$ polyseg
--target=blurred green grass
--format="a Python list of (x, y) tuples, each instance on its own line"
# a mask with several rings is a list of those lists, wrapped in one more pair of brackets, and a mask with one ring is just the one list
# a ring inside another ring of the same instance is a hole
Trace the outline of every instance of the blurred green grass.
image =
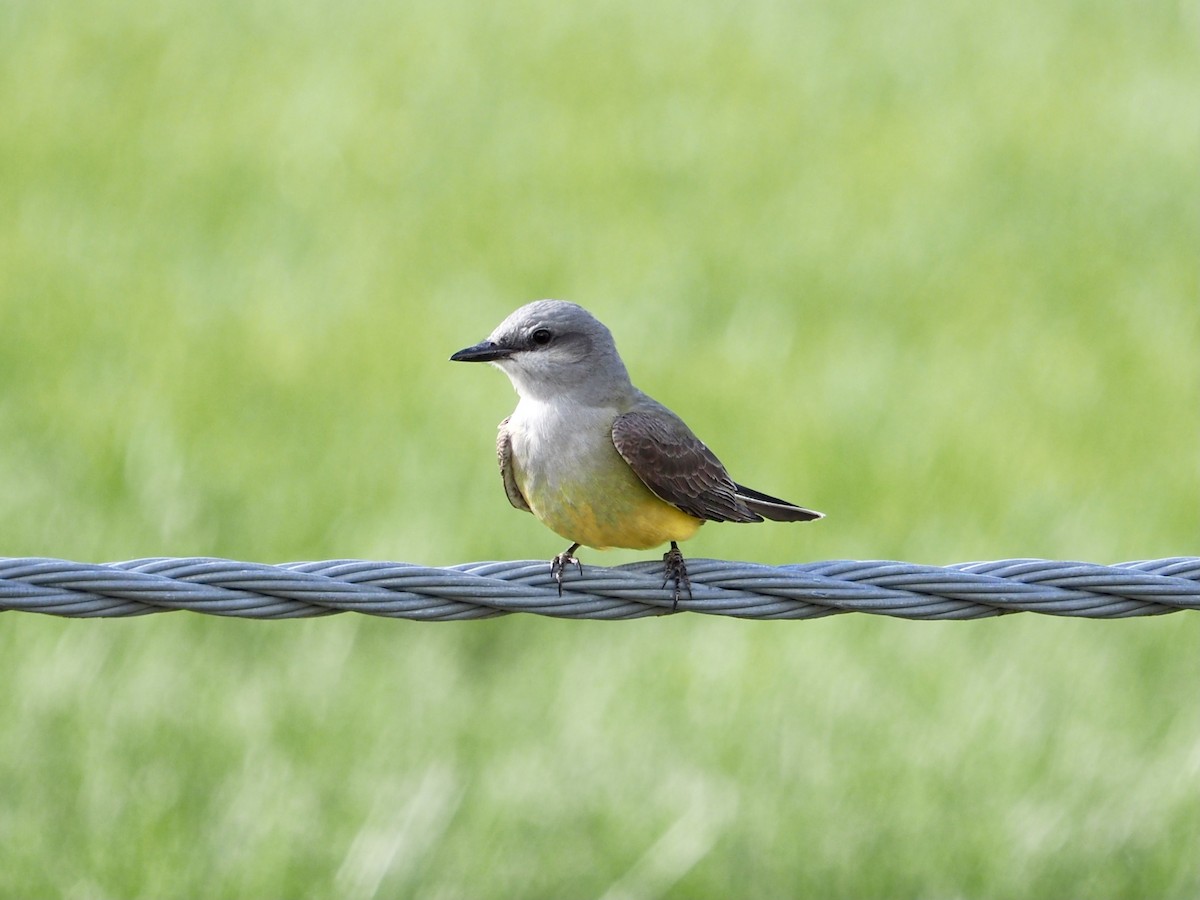
[[(609, 324), (638, 384), (683, 414), (744, 482), (829, 512), (814, 527), (704, 528), (688, 553), (768, 562), (847, 557), (946, 562), (1022, 555), (1108, 561), (1196, 553), (1198, 404), (1196, 10), (1194, 4), (886, 2), (717, 6), (248, 3), (128, 3), (10, 2), (0, 16), (0, 492), (5, 553), (99, 560), (161, 555), (216, 555), (267, 561), (354, 556), (440, 564), (486, 558), (549, 558), (560, 540), (506, 505), (491, 458), (494, 425), (514, 403), (501, 374), (445, 363), (521, 302), (544, 295), (576, 299)], [(261, 624), (176, 615), (107, 623), (4, 616), (0, 652), (0, 895), (86, 898), (463, 896), (1194, 897), (1200, 888), (1199, 624), (1192, 615), (1095, 624), (1030, 617), (942, 625), (847, 617), (786, 625), (692, 619), (589, 626), (517, 617), (467, 625), (419, 625), (352, 618)], [(639, 557), (613, 551), (584, 559), (607, 564)]]

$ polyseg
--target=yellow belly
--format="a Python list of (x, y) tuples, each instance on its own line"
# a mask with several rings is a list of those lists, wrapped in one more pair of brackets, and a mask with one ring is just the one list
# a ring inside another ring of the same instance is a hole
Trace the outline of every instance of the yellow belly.
[(550, 515), (538, 517), (559, 534), (569, 540), (599, 549), (616, 547), (632, 549), (646, 549), (674, 541), (687, 540), (698, 530), (703, 521), (683, 512), (656, 498), (626, 512), (617, 519), (592, 506), (575, 505), (552, 511)]
[(695, 534), (703, 521), (680, 510), (655, 496), (626, 466), (619, 476), (612, 474), (601, 483), (594, 479), (581, 481), (578, 485), (554, 486), (531, 484), (517, 471), (518, 482), (531, 509), (537, 518), (565, 539), (598, 549), (619, 548), (647, 549), (673, 541), (685, 540)]

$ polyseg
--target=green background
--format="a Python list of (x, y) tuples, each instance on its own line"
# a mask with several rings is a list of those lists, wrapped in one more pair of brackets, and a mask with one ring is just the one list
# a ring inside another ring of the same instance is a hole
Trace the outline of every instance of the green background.
[[(775, 562), (881, 557), (935, 564), (1023, 556), (1108, 562), (1198, 553), (1198, 342), (1197, 8), (1194, 3), (1013, 2), (565, 3), (6, 2), (0, 13), (0, 553), (88, 560), (203, 554), (266, 562), (360, 556), (437, 565), (484, 559), (549, 559), (564, 542), (505, 502), (493, 460), (494, 427), (515, 401), (500, 372), (446, 362), (522, 302), (547, 295), (580, 301), (611, 327), (637, 384), (681, 413), (744, 483), (829, 513), (816, 525), (709, 526), (684, 548), (690, 555)], [(1196, 897), (1200, 890), (1200, 615), (1098, 623), (1021, 615), (968, 623), (915, 623), (862, 616), (758, 624), (686, 615), (617, 624), (560, 622), (519, 616), (468, 624), (418, 624), (353, 616), (270, 624), (178, 614), (117, 621), (69, 621), (12, 612), (0, 620), (0, 896), (73, 898), (278, 897)], [(608, 565), (649, 555), (590, 551), (584, 561)]]

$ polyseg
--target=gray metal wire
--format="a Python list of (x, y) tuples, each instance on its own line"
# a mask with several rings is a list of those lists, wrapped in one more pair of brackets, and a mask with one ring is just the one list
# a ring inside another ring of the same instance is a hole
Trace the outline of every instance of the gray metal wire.
[[(121, 617), (176, 610), (260, 619), (311, 617), (351, 611), (370, 615), (429, 621), (478, 619), (519, 612), (564, 618), (627, 619), (670, 612), (673, 592), (663, 584), (662, 563), (654, 561), (608, 568), (589, 566), (567, 572), (561, 598), (546, 561), (477, 562), (442, 568), (391, 562), (337, 560), (271, 565), (212, 558), (155, 558), (100, 564), (41, 558), (0, 558), (0, 611), (23, 611), (70, 617)], [(1119, 618), (1200, 609), (1200, 557), (1177, 557), (1109, 565), (1028, 559), (975, 562), (939, 567), (900, 562), (839, 560), (779, 566), (706, 559), (687, 560), (693, 597), (682, 596), (678, 610), (753, 619), (798, 619), (858, 611), (910, 619), (973, 619), (1021, 611), (1090, 618)]]

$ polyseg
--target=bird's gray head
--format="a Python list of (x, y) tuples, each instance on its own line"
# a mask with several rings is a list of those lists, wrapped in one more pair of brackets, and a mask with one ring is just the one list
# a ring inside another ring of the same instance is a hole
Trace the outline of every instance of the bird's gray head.
[(507, 374), (520, 396), (539, 401), (567, 395), (576, 402), (598, 404), (618, 399), (632, 390), (627, 372), (608, 329), (583, 308), (573, 303), (555, 300), (540, 300), (522, 306), (507, 317), (485, 341), (457, 352), (450, 360), (491, 362)]

